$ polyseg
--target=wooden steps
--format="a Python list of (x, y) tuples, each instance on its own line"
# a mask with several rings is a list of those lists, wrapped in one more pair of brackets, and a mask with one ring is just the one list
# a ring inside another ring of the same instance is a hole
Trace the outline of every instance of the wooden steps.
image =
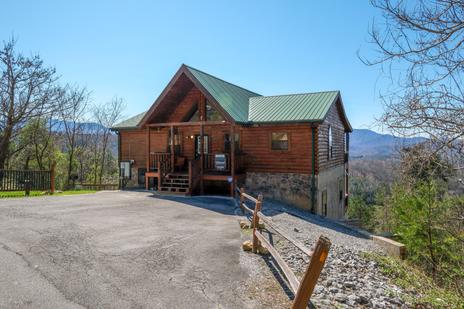
[(186, 195), (189, 191), (189, 179), (188, 175), (182, 174), (168, 174), (163, 180), (162, 184), (159, 188), (159, 192), (161, 193), (182, 194)]

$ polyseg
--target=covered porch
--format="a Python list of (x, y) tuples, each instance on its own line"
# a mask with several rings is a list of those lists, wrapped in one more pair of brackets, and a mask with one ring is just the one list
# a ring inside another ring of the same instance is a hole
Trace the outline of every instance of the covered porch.
[(153, 189), (158, 191), (191, 195), (196, 193), (205, 194), (205, 182), (217, 182), (226, 184), (230, 195), (234, 196), (234, 188), (238, 180), (245, 176), (245, 157), (240, 148), (240, 131), (235, 124), (224, 121), (199, 121), (146, 124), (146, 134), (147, 156), (145, 180), (146, 189)]

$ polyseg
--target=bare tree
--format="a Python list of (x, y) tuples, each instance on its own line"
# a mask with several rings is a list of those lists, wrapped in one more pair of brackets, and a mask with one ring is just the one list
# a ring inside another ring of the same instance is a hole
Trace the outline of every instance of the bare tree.
[[(14, 141), (15, 145), (15, 158), (17, 162), (16, 166), (22, 166), (28, 170), (30, 161), (35, 161), (37, 168), (41, 170), (48, 168), (53, 160), (53, 152), (55, 148), (54, 129), (57, 123), (52, 117), (48, 118), (39, 117), (31, 120), (21, 129), (18, 139)], [(10, 159), (10, 163), (15, 160)], [(16, 151), (20, 148), (21, 152)]]
[(57, 78), (54, 68), (44, 66), (42, 59), (37, 55), (26, 57), (15, 51), (16, 40), (12, 39), (4, 43), (4, 47), (0, 50), (0, 159), (0, 168), (3, 168), (10, 154), (10, 146), (12, 139), (16, 137), (20, 129), (26, 124), (28, 120), (45, 115), (56, 108), (56, 101), (57, 89), (55, 85)]
[(464, 93), (463, 84), (464, 62), (464, 0), (420, 0), (413, 2), (398, 0), (371, 0), (372, 5), (382, 11), (383, 23), (374, 22), (370, 32), (370, 37), (378, 53), (374, 59), (361, 58), (367, 65), (381, 65), (385, 72), (395, 81), (395, 85), (382, 95), (385, 110), (380, 121), (395, 133), (403, 135), (426, 134), (436, 145), (436, 150), (447, 148), (457, 148), (462, 157), (464, 130)]
[(62, 90), (62, 94), (60, 97), (60, 119), (62, 122), (64, 129), (65, 142), (66, 146), (66, 151), (68, 159), (67, 166), (67, 177), (66, 184), (69, 185), (74, 168), (75, 153), (76, 149), (78, 136), (83, 133), (82, 131), (89, 101), (89, 93), (85, 88), (81, 88), (77, 86), (67, 86)]
[(121, 119), (122, 113), (125, 107), (123, 100), (120, 98), (115, 97), (109, 102), (100, 106), (95, 107), (94, 116), (97, 122), (101, 128), (101, 147), (99, 165), (98, 177), (98, 181), (101, 185), (103, 176), (105, 171), (105, 167), (108, 154), (108, 145), (109, 139), (112, 133), (111, 128)]

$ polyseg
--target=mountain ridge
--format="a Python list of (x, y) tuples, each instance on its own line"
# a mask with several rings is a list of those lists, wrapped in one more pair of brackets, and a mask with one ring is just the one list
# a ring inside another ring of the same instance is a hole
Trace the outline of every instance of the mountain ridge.
[(414, 145), (426, 141), (427, 139), (423, 137), (397, 137), (390, 134), (383, 134), (367, 129), (353, 129), (353, 131), (350, 135), (350, 156), (352, 159), (365, 158), (388, 158), (396, 156), (401, 148)]

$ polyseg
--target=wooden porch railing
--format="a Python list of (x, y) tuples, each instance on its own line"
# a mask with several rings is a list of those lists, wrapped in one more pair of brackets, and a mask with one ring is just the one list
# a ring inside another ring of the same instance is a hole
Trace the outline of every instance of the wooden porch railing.
[(171, 154), (167, 152), (153, 152), (151, 153), (150, 154), (150, 170), (159, 170), (161, 165), (169, 169), (171, 169)]
[[(212, 153), (208, 154), (204, 154), (204, 171), (207, 172), (215, 171), (216, 172), (231, 172), (231, 158), (230, 154), (226, 153)], [(150, 171), (157, 171), (161, 168), (168, 172), (172, 170), (172, 163), (171, 154), (168, 152), (151, 152), (150, 155)], [(245, 155), (241, 154), (235, 154), (235, 172), (243, 172), (245, 167)], [(225, 162), (224, 169), (218, 169), (215, 162), (216, 158), (216, 154), (224, 154), (225, 158)]]
[[(300, 242), (294, 239), (281, 229), (268, 217), (261, 212), (263, 199), (261, 194), (256, 199), (250, 195), (246, 194), (243, 188), (236, 188), (240, 197), (240, 207), (243, 212), (248, 212), (253, 214), (252, 224), (253, 230), (253, 245), (252, 250), (255, 254), (260, 246), (264, 246), (267, 249), (279, 266), (287, 280), (295, 296), (291, 309), (302, 309), (307, 308), (308, 302), (312, 294), (326, 260), (331, 244), (330, 240), (324, 236), (320, 236), (313, 251), (311, 251)], [(300, 282), (296, 276), (274, 247), (259, 230), (259, 219), (265, 223), (266, 228), (270, 228), (291, 243), (305, 254), (311, 258), (306, 271)], [(251, 209), (245, 204), (245, 200), (248, 200), (255, 204), (254, 209)]]
[(217, 171), (230, 172), (230, 155), (227, 153), (217, 153), (225, 156), (225, 162), (224, 169), (218, 169), (216, 166), (216, 153), (211, 153), (209, 154), (204, 154), (204, 170), (207, 171)]

